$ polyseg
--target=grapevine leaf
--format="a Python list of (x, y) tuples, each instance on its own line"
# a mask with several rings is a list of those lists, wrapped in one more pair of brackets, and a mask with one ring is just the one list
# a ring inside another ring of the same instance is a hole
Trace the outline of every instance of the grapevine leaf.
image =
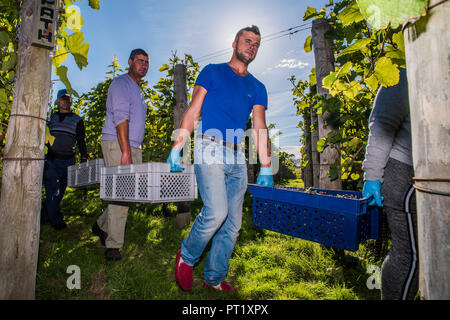
[(377, 78), (373, 73), (371, 76), (365, 79), (365, 83), (374, 93), (377, 90), (379, 86), (379, 82)]
[(369, 39), (365, 38), (363, 39), (359, 39), (357, 40), (350, 46), (341, 51), (337, 56), (340, 57), (344, 55), (354, 53), (363, 49), (372, 41)]
[(305, 10), (305, 14), (303, 18), (303, 21), (305, 21), (309, 19), (317, 14), (317, 10), (314, 8), (308, 6), (306, 12)]
[(312, 51), (312, 37), (311, 35), (309, 36), (305, 39), (304, 47), (304, 51), (307, 52), (307, 53)]
[(89, 0), (89, 6), (93, 9), (99, 10), (100, 8), (99, 1), (101, 0)]
[(341, 20), (344, 26), (347, 26), (354, 23), (364, 20), (364, 18), (361, 13), (357, 4), (355, 3), (354, 3), (348, 7), (341, 12), (338, 16), (339, 20)]
[(312, 68), (311, 72), (309, 76), (309, 82), (311, 86), (316, 85), (317, 83), (316, 77), (316, 73), (315, 68)]
[(377, 78), (381, 85), (386, 87), (396, 85), (399, 81), (399, 71), (397, 65), (393, 64), (390, 58), (386, 57), (381, 57), (378, 61), (376, 66), (374, 72), (375, 77)]
[(6, 104), (8, 103), (8, 99), (5, 89), (1, 88), (0, 89), (0, 103), (2, 104)]
[(66, 60), (68, 52), (66, 48), (60, 48), (55, 52), (55, 56), (53, 60), (54, 65), (57, 66), (58, 66)]
[(69, 6), (71, 7), (67, 7), (66, 11), (67, 21), (66, 27), (75, 32), (76, 33), (78, 33), (81, 29), (84, 23), (84, 20), (81, 14), (75, 6)]
[(58, 76), (61, 81), (65, 86), (67, 90), (69, 93), (73, 93), (76, 97), (79, 97), (79, 94), (73, 89), (69, 80), (68, 79), (67, 74), (68, 68), (65, 66), (62, 66), (55, 68), (55, 72)]
[(325, 148), (327, 144), (326, 138), (325, 137), (321, 139), (317, 142), (317, 151), (322, 153)]
[(9, 42), (10, 41), (8, 32), (4, 31), (0, 31), (0, 48), (1, 48), (7, 45)]
[(352, 176), (350, 176), (352, 180), (356, 181), (360, 178), (360, 174), (354, 173), (352, 174), (350, 175)]
[(169, 65), (165, 64), (164, 64), (160, 67), (159, 72), (162, 72), (169, 69), (170, 68)]
[(87, 59), (89, 48), (89, 44), (87, 43), (83, 43), (84, 41), (84, 36), (82, 32), (77, 32), (68, 37), (67, 44), (68, 42), (68, 48), (74, 57), (77, 64), (80, 69), (80, 71), (83, 67), (87, 66)]
[(357, 3), (366, 21), (375, 29), (384, 29), (390, 25), (394, 29), (407, 20), (419, 17), (426, 14), (428, 4), (428, 0), (398, 0), (394, 1), (390, 0), (357, 0)]
[(4, 61), (1, 70), (5, 72), (6, 72), (13, 69), (16, 65), (17, 61), (17, 56), (15, 53), (11, 53), (8, 60)]
[(337, 165), (334, 163), (330, 165), (330, 168), (328, 173), (331, 181), (332, 181), (336, 180), (339, 176), (338, 169)]

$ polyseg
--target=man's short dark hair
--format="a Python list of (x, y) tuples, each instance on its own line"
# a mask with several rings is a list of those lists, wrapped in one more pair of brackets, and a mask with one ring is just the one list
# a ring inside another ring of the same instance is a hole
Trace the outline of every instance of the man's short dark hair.
[(243, 32), (246, 31), (252, 32), (256, 34), (257, 35), (261, 36), (259, 28), (255, 25), (250, 25), (252, 26), (245, 27), (239, 30), (236, 35), (235, 40), (236, 41), (238, 41)]
[(142, 49), (138, 48), (139, 49), (135, 49), (131, 51), (129, 59), (132, 59), (130, 60), (134, 61), (134, 58), (138, 55), (143, 55), (147, 57), (148, 57), (148, 55), (146, 51)]

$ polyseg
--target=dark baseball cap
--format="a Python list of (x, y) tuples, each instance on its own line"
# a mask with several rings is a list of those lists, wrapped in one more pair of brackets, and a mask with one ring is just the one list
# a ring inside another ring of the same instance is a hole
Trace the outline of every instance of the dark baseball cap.
[(66, 89), (62, 89), (58, 91), (57, 96), (57, 100), (62, 97), (65, 96), (71, 97), (70, 96), (69, 94), (68, 94)]

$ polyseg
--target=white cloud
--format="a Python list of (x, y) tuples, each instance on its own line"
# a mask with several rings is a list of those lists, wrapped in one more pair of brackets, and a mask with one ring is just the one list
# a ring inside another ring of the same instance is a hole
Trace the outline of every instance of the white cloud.
[(298, 60), (294, 58), (290, 59), (282, 59), (279, 64), (274, 67), (277, 68), (285, 68), (294, 69), (296, 68), (301, 69), (309, 65), (309, 63)]

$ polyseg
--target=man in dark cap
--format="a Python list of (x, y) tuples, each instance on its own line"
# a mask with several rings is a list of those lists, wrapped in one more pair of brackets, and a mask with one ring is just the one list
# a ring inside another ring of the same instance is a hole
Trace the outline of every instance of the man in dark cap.
[(64, 195), (67, 184), (67, 168), (75, 163), (75, 144), (77, 144), (81, 157), (81, 162), (87, 161), (88, 155), (85, 140), (85, 129), (83, 119), (71, 111), (72, 100), (66, 89), (58, 90), (56, 103), (59, 108), (57, 112), (52, 113), (47, 124), (46, 141), (46, 150), (44, 170), (44, 184), (46, 192), (46, 200), (44, 209), (42, 215), (42, 222), (50, 224), (54, 229), (59, 230), (63, 229), (67, 226), (60, 210), (60, 203)]

